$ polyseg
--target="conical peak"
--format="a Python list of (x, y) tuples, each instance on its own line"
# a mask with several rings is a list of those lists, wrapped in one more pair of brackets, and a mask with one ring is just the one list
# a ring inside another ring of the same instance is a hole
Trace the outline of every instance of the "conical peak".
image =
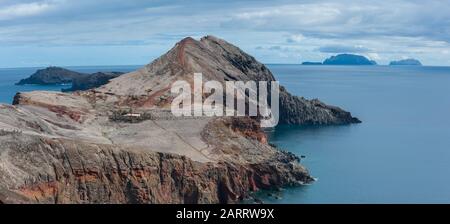
[(234, 45), (214, 36), (209, 35), (197, 40), (191, 37), (187, 37), (178, 42), (172, 49), (140, 70), (120, 77), (111, 81), (104, 88), (111, 92), (121, 95), (146, 95), (151, 89), (151, 92), (161, 91), (162, 94), (175, 81), (180, 79), (187, 80), (192, 80), (194, 73), (202, 73), (205, 80), (228, 81), (270, 81), (274, 80), (273, 76), (268, 69), (254, 58), (244, 52)]
[(199, 41), (194, 38), (189, 36), (182, 39), (177, 43), (190, 42), (196, 42), (213, 41), (217, 41), (224, 42), (224, 40), (217, 37), (213, 35), (207, 35), (202, 37), (201, 36), (200, 41)]
[(184, 38), (176, 44), (178, 52), (179, 51), (183, 51), (185, 50), (187, 46), (197, 48), (203, 48), (203, 49), (207, 48), (212, 45), (210, 44), (216, 45), (227, 46), (227, 47), (231, 46), (235, 47), (235, 46), (229, 43), (224, 40), (219, 38), (212, 35), (207, 35), (197, 40), (191, 37), (186, 37)]
[(183, 70), (187, 75), (191, 75), (196, 72), (198, 73), (202, 73), (211, 79), (220, 80), (273, 80), (273, 77), (270, 72), (264, 65), (260, 63), (253, 57), (247, 54), (236, 46), (224, 40), (212, 35), (208, 35), (196, 40), (191, 37), (187, 37), (178, 42), (174, 48), (166, 55), (170, 55), (170, 57), (164, 57)]
[(199, 41), (191, 37), (186, 37), (177, 43), (174, 49), (175, 49), (177, 57), (177, 62), (183, 67), (187, 66), (186, 61), (186, 54), (194, 52), (199, 52), (204, 51), (204, 47), (202, 43)]
[(198, 41), (191, 37), (186, 37), (184, 38), (178, 42), (178, 45), (190, 43), (195, 42), (196, 42)]

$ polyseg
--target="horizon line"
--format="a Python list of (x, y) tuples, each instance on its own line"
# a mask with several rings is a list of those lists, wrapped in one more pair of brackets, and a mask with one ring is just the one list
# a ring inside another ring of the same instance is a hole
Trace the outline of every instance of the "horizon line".
[[(337, 66), (337, 67), (341, 66), (343, 67), (347, 66), (351, 66), (378, 67), (450, 67), (450, 65), (421, 65), (417, 66), (413, 65), (391, 65), (387, 64), (365, 65), (326, 65), (322, 64), (318, 65), (302, 65), (302, 63), (263, 63), (261, 64), (268, 65), (298, 65), (307, 67), (320, 66)], [(146, 64), (130, 64), (126, 65), (122, 64), (115, 64), (117, 65), (111, 64), (105, 64), (101, 65), (54, 65), (32, 66), (26, 66), (20, 67), (22, 66), (12, 67), (0, 67), (0, 69), (30, 69), (34, 68), (38, 69), (40, 68), (57, 67), (68, 68), (73, 67), (71, 68), (82, 67), (110, 67), (131, 66), (138, 66), (136, 67), (148, 65)]]

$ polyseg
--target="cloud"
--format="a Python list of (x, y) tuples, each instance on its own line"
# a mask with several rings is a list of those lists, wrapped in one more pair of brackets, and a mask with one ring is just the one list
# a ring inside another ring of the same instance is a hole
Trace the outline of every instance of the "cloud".
[(277, 50), (278, 51), (282, 49), (282, 47), (280, 46), (273, 46), (269, 47), (269, 50)]
[[(382, 60), (399, 58), (403, 55), (407, 55), (435, 63), (447, 63), (450, 59), (450, 5), (448, 1), (432, 0), (426, 2), (415, 0), (383, 0), (375, 1), (353, 0), (287, 0), (265, 1), (259, 0), (239, 1), (235, 0), (206, 2), (198, 0), (185, 1), (181, 0), (153, 0), (149, 1), (131, 0), (0, 0), (0, 58), (20, 58), (32, 47), (41, 48), (58, 48), (72, 47), (85, 53), (94, 46), (96, 50), (121, 49), (117, 54), (129, 53), (128, 58), (146, 57), (150, 54), (134, 55), (118, 46), (129, 46), (144, 52), (151, 48), (151, 55), (157, 56), (163, 53), (180, 39), (186, 36), (197, 37), (208, 34), (219, 36), (237, 45), (255, 56), (263, 62), (297, 62), (299, 53), (304, 60), (319, 60), (331, 53), (341, 53), (345, 52), (365, 54), (377, 53)], [(54, 56), (36, 53), (30, 61), (51, 61), (48, 57)], [(80, 53), (78, 60), (75, 56), (70, 63), (81, 64), (85, 61)], [(98, 54), (99, 60), (104, 61), (104, 55)], [(15, 47), (24, 46), (23, 51), (18, 51)], [(4, 53), (7, 47), (9, 54)]]
[(289, 43), (299, 43), (306, 38), (301, 34), (295, 34), (290, 36), (289, 36), (286, 41)]
[(24, 17), (33, 16), (41, 14), (54, 8), (58, 2), (56, 1), (46, 1), (42, 2), (38, 2), (22, 3), (10, 5), (6, 7), (2, 8), (0, 8), (0, 20), (9, 20), (17, 18)]
[(291, 52), (299, 53), (301, 50), (300, 51), (298, 47), (287, 46), (273, 45), (274, 46), (269, 46), (263, 47), (265, 46), (259, 46), (255, 47), (256, 50), (260, 50), (275, 51), (280, 53), (282, 52), (286, 53)]
[(293, 33), (301, 33), (309, 37), (312, 36), (322, 38), (336, 38), (340, 39), (351, 38), (360, 38), (378, 36), (426, 37), (435, 40), (442, 40), (450, 42), (450, 4), (446, 1), (426, 1), (428, 2), (399, 0), (370, 2), (357, 0), (320, 1), (286, 4), (244, 8), (235, 13), (225, 24), (243, 29), (249, 29), (283, 31)]
[(267, 30), (279, 30), (294, 31), (301, 27), (315, 27), (325, 25), (338, 20), (341, 13), (340, 9), (336, 5), (335, 3), (310, 3), (306, 4), (290, 4), (273, 6), (255, 7), (244, 9), (242, 9), (236, 13), (232, 14), (230, 19), (223, 24), (224, 27), (236, 27), (245, 28), (252, 27), (252, 29)]
[(365, 53), (372, 52), (372, 50), (368, 48), (361, 46), (354, 46), (336, 45), (326, 45), (328, 46), (323, 46), (317, 49), (319, 52), (326, 53)]
[(367, 56), (369, 59), (377, 61), (378, 60), (382, 59), (382, 57), (377, 53), (375, 53), (371, 52), (373, 53), (368, 53)]

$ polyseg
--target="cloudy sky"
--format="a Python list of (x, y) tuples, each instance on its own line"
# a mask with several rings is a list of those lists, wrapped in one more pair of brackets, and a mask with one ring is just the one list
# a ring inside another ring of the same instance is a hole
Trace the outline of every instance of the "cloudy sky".
[(364, 55), (383, 64), (395, 59), (416, 58), (428, 65), (450, 65), (450, 0), (421, 1), (415, 0), (389, 0), (367, 1), (360, 0), (308, 1), (292, 1), (288, 0), (272, 1), (257, 0), (237, 1), (230, 0), (216, 1), (179, 0), (173, 1), (159, 0), (0, 0), (0, 67), (26, 67), (56, 65), (64, 66), (73, 65), (136, 65), (145, 64), (164, 53), (180, 39), (186, 36), (197, 38), (209, 34), (223, 38), (237, 45), (264, 63), (299, 63), (303, 61), (321, 61), (326, 57), (340, 53), (355, 53)]

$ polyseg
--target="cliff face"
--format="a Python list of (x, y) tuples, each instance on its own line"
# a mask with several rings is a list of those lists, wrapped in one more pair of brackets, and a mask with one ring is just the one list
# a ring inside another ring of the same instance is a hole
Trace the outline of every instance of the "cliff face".
[(358, 118), (352, 116), (349, 112), (345, 111), (338, 107), (328, 105), (316, 99), (312, 100), (307, 100), (302, 97), (294, 96), (289, 93), (283, 88), (281, 88), (280, 97), (280, 124), (290, 124), (313, 125), (328, 125), (332, 124), (337, 125), (357, 123), (362, 123)]
[(281, 152), (267, 145), (266, 137), (255, 120), (248, 118), (205, 118), (177, 120), (166, 111), (149, 111), (152, 115), (152, 119), (134, 123), (119, 123), (109, 120), (103, 112), (96, 110), (81, 96), (50, 92), (35, 92), (16, 96), (16, 106), (0, 105), (0, 144), (0, 203), (233, 203), (249, 196), (249, 192), (261, 189), (273, 189), (288, 185), (297, 185), (313, 181), (308, 173), (299, 163), (299, 158), (287, 152)]
[(0, 140), (4, 146), (1, 150), (2, 156), (2, 173), (0, 185), (0, 203), (7, 203), (230, 203), (246, 197), (251, 190), (279, 187), (288, 184), (298, 184), (298, 181), (310, 181), (306, 171), (299, 166), (295, 166), (296, 160), (285, 153), (276, 154), (286, 161), (280, 163), (280, 158), (275, 157), (262, 163), (254, 164), (243, 164), (226, 162), (210, 163), (198, 163), (184, 156), (155, 152), (148, 152), (128, 150), (117, 146), (96, 144), (89, 144), (60, 139), (52, 139), (25, 135), (18, 133), (1, 133)]
[[(200, 42), (187, 37), (166, 54), (140, 70), (116, 78), (98, 89), (73, 93), (41, 92), (20, 93), (15, 96), (13, 105), (0, 105), (0, 203), (232, 203), (247, 197), (251, 191), (277, 188), (288, 185), (299, 185), (313, 180), (295, 155), (277, 150), (267, 143), (267, 138), (257, 120), (247, 117), (174, 117), (167, 108), (170, 103), (170, 85), (177, 80), (192, 81), (193, 72), (202, 72), (207, 80), (275, 80), (267, 68), (234, 46), (214, 37), (205, 37)], [(283, 88), (280, 100), (283, 123), (308, 124), (340, 124), (356, 122), (349, 113), (314, 100), (310, 101), (289, 95)]]

